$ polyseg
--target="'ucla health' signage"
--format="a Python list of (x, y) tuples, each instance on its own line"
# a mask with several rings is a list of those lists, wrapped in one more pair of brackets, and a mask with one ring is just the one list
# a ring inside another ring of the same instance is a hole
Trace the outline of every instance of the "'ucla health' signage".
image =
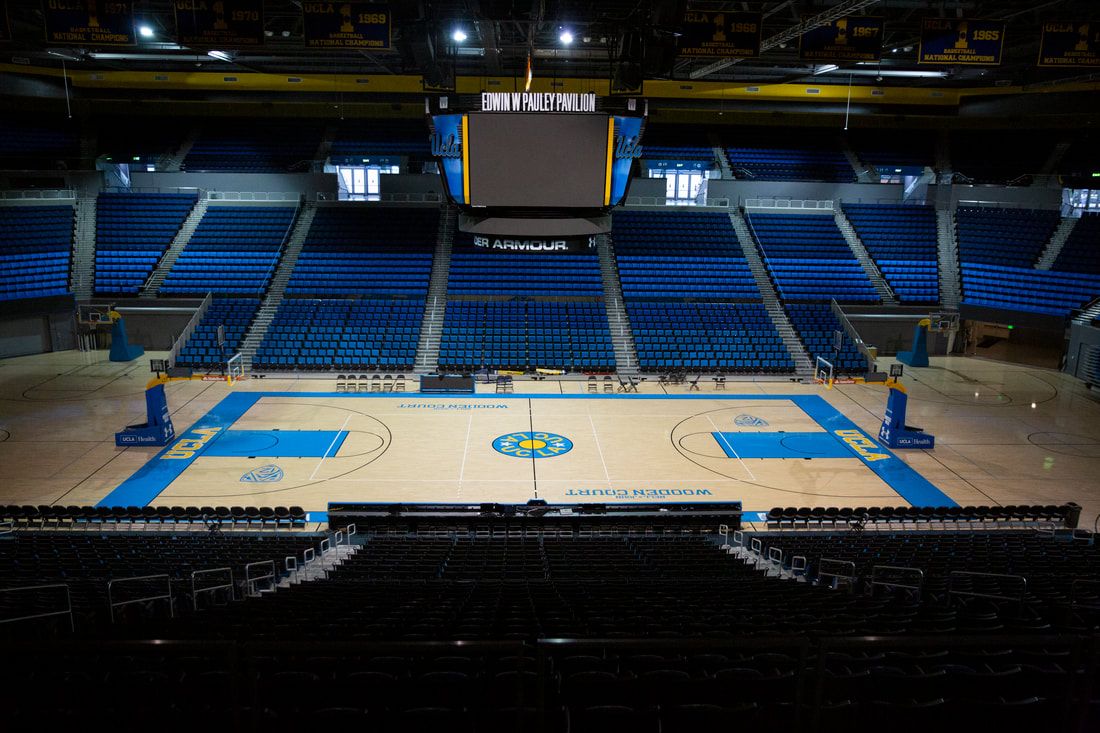
[(762, 14), (746, 12), (700, 12), (690, 11), (685, 14), (679, 45), (679, 54), (686, 57), (715, 58), (745, 58), (759, 56), (761, 42)]
[(1100, 23), (1080, 22), (1049, 22), (1043, 24), (1043, 28), (1038, 65), (1042, 67), (1100, 67)]
[(132, 1), (125, 0), (46, 0), (43, 6), (47, 42), (67, 45), (122, 46), (134, 44)]
[(862, 16), (848, 16), (817, 27), (803, 33), (800, 37), (799, 58), (805, 61), (875, 61), (880, 60), (883, 36), (883, 21), (882, 17)]
[(302, 2), (305, 45), (312, 48), (356, 48), (376, 50), (389, 50), (391, 46), (391, 17), (388, 6), (364, 2)]
[(592, 93), (572, 93), (486, 92), (481, 94), (481, 112), (560, 112), (583, 113), (596, 111), (596, 95)]
[(235, 49), (241, 47), (257, 46), (263, 43), (263, 0), (174, 0), (178, 42), (185, 46), (205, 46)]
[(920, 49), (918, 60), (919, 64), (974, 65), (994, 66), (1001, 63), (1006, 23), (999, 21), (941, 18), (924, 18), (922, 22)]

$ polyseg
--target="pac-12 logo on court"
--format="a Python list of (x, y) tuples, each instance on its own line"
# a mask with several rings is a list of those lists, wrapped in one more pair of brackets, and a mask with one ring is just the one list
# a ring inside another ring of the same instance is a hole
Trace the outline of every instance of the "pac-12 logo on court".
[(742, 427), (765, 427), (769, 425), (767, 421), (761, 418), (747, 414), (739, 414), (734, 418), (735, 425)]
[(263, 483), (280, 481), (284, 476), (283, 470), (279, 467), (273, 464), (267, 464), (248, 472), (241, 476), (240, 482), (254, 482)]
[(573, 448), (573, 442), (565, 437), (557, 434), (544, 432), (515, 432), (500, 436), (492, 442), (492, 446), (497, 452), (517, 458), (550, 458), (565, 454)]

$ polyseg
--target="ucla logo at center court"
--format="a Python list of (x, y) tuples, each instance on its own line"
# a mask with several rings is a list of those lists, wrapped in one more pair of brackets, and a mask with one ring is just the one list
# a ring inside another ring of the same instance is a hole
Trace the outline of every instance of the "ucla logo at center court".
[(574, 447), (572, 441), (558, 434), (543, 432), (515, 432), (497, 437), (492, 443), (492, 447), (499, 453), (518, 458), (552, 458), (568, 452)]

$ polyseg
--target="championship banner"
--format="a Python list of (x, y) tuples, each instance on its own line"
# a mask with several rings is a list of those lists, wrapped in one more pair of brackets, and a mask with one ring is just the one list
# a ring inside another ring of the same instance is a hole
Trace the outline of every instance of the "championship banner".
[(758, 13), (702, 12), (688, 11), (685, 16), (679, 41), (679, 54), (686, 57), (709, 58), (720, 58), (735, 57), (746, 58), (759, 56), (762, 30), (762, 15)]
[(991, 66), (999, 65), (1001, 61), (1006, 23), (999, 21), (939, 18), (923, 18), (918, 64), (977, 65)]
[(881, 57), (884, 23), (883, 18), (870, 16), (848, 16), (810, 30), (800, 35), (799, 50), (799, 59), (805, 61), (878, 61)]
[(43, 7), (47, 42), (56, 44), (102, 46), (118, 46), (135, 45), (133, 25), (132, 1), (128, 0), (44, 0)]
[(359, 1), (351, 2), (302, 2), (305, 45), (311, 48), (348, 48), (378, 50), (389, 50), (391, 46), (391, 17), (389, 6)]
[(262, 0), (174, 0), (178, 44), (185, 46), (213, 47), (234, 49), (262, 45), (264, 36)]
[(1100, 66), (1100, 23), (1080, 22), (1049, 22), (1043, 24), (1038, 67), (1095, 67)]

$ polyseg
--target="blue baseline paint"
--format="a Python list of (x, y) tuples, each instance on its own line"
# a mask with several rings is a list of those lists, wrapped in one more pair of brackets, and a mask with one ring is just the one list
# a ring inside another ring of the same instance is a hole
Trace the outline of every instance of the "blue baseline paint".
[[(957, 504), (922, 476), (818, 395), (788, 397), (848, 450), (851, 455), (856, 457), (913, 506), (957, 506)], [(885, 459), (870, 461), (836, 435), (836, 431), (857, 431), (862, 439), (874, 446), (873, 453), (887, 455)]]
[(852, 458), (851, 451), (827, 432), (733, 432), (711, 433), (729, 458), (748, 459)]
[(204, 457), (269, 457), (322, 458), (336, 455), (348, 434), (346, 431), (266, 430), (227, 430), (216, 437), (203, 452)]
[(145, 506), (153, 501), (201, 455), (211, 446), (212, 441), (208, 440), (188, 458), (164, 458), (170, 451), (182, 441), (200, 439), (205, 436), (197, 435), (196, 430), (223, 429), (228, 428), (243, 416), (265, 394), (241, 392), (228, 395), (187, 430), (179, 434), (176, 439), (97, 504), (97, 506)]

